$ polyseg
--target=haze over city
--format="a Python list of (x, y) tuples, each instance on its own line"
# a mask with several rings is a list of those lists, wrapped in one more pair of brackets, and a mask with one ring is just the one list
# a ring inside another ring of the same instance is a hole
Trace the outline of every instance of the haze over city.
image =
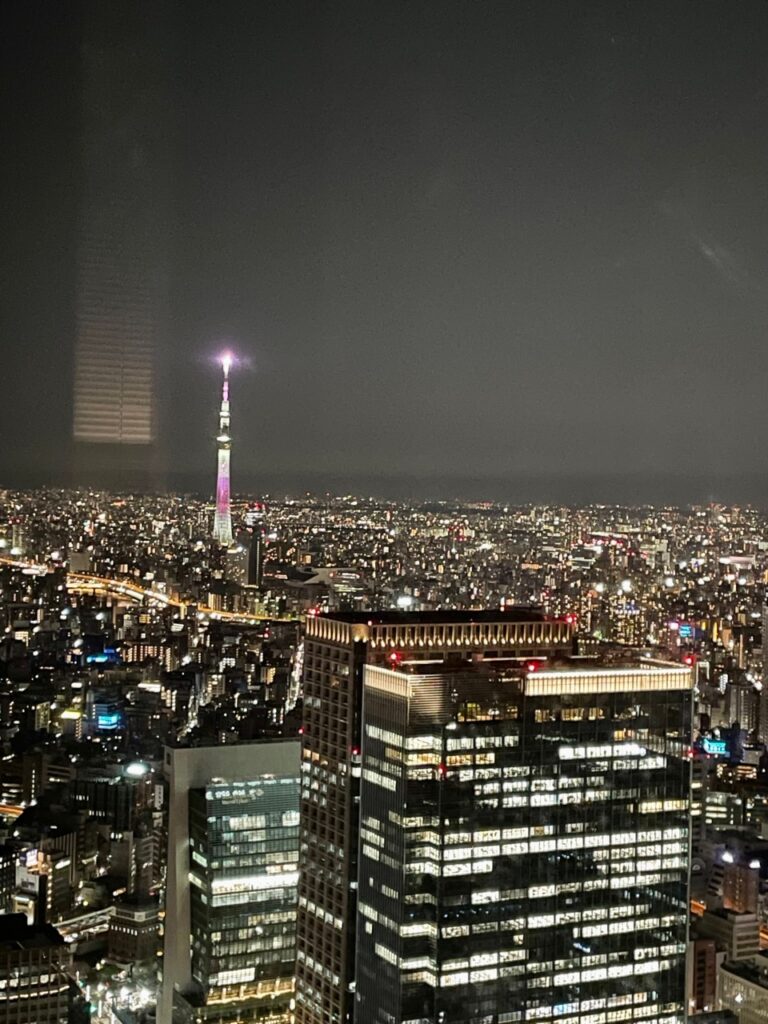
[[(765, 429), (767, 201), (764, 185), (768, 80), (763, 48), (768, 15), (764, 5), (662, 3), (508, 3), (308, 4), (155, 5), (151, 58), (159, 64), (157, 121), (165, 137), (159, 170), (167, 196), (162, 242), (169, 283), (167, 319), (158, 337), (159, 486), (206, 492), (214, 414), (209, 357), (223, 338), (239, 346), (254, 368), (234, 385), (239, 398), (237, 484), (242, 491), (351, 490), (405, 497), (454, 496), (508, 500), (765, 501), (768, 491), (754, 455)], [(94, 6), (34, 2), (3, 7), (4, 149), (17, 157), (3, 165), (3, 379), (1, 475), (10, 483), (74, 482), (61, 443), (71, 434), (78, 235), (82, 223), (83, 53), (79, 40)]]

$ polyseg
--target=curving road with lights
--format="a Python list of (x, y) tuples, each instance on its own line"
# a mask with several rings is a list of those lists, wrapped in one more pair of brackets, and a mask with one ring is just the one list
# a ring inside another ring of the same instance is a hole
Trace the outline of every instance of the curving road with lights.
[[(144, 601), (178, 609), (185, 614), (191, 602), (185, 602), (155, 589), (142, 586), (134, 581), (70, 571), (67, 575), (67, 590), (77, 593), (99, 593), (139, 603)], [(209, 606), (200, 604), (197, 608), (198, 617), (204, 620), (223, 621), (241, 625), (257, 625), (263, 622), (276, 621), (299, 621), (295, 616), (280, 616), (265, 614), (248, 614), (215, 609)], [(47, 564), (26, 561), (0, 556), (0, 563), (8, 565), (26, 572), (41, 575), (49, 571)]]

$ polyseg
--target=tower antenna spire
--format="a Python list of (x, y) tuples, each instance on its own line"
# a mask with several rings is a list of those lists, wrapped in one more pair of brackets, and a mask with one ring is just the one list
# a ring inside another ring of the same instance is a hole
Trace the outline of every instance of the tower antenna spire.
[(230, 547), (233, 542), (230, 490), (230, 464), (231, 446), (230, 423), (229, 378), (230, 369), (234, 360), (230, 353), (224, 353), (220, 360), (223, 372), (222, 392), (217, 440), (217, 471), (216, 504), (213, 531), (213, 538), (223, 546)]

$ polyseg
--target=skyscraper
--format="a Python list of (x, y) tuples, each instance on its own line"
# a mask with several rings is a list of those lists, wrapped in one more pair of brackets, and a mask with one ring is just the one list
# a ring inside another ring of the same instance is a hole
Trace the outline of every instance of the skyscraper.
[(691, 673), (687, 667), (643, 661), (604, 664), (580, 659), (551, 668), (507, 664), (433, 667), (410, 662), (364, 669), (355, 1024), (437, 1023), (449, 1019), (460, 1024), (624, 1021), (681, 1024), (685, 1021), (689, 854)]
[(166, 155), (168, 97), (164, 95), (163, 66), (167, 59), (160, 7), (118, 2), (88, 5), (83, 15), (83, 180), (78, 253), (73, 419), (77, 472), (97, 477), (112, 470), (121, 483), (144, 482), (152, 468), (157, 430), (155, 398), (156, 347), (164, 331), (167, 291), (163, 240), (166, 220)]
[(293, 991), (296, 923), (299, 785), (299, 743), (295, 740), (271, 740), (256, 743), (194, 748), (169, 748), (165, 755), (169, 783), (168, 862), (162, 992), (158, 1019), (168, 1024), (173, 1021), (252, 1022), (287, 1024)]
[(498, 658), (543, 658), (571, 652), (572, 628), (567, 622), (546, 619), (539, 610), (524, 608), (489, 612), (449, 611), (411, 614), (392, 612), (341, 613), (308, 618), (304, 652), (304, 709), (302, 755), (301, 839), (296, 981), (296, 1016), (298, 1024), (341, 1024), (351, 1018), (354, 982), (359, 792), (363, 668), (368, 664), (391, 665), (410, 660), (435, 667), (445, 664), (461, 666), (481, 659), (491, 664)]
[(231, 449), (229, 383), (229, 373), (232, 363), (231, 355), (224, 355), (221, 360), (223, 373), (222, 395), (219, 418), (219, 429), (217, 437), (217, 472), (216, 503), (213, 533), (214, 539), (223, 546), (229, 547), (233, 542), (230, 496), (230, 453)]

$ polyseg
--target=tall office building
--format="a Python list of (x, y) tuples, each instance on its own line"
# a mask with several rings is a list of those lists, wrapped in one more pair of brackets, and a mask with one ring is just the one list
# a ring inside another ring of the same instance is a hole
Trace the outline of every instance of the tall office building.
[(157, 433), (155, 350), (165, 331), (167, 296), (164, 244), (167, 221), (167, 145), (169, 100), (163, 83), (168, 56), (161, 5), (139, 5), (123, 0), (106, 4), (89, 4), (83, 12), (82, 95), (83, 174), (77, 270), (73, 424), (77, 473), (98, 480), (110, 472), (121, 483), (142, 483), (151, 478)]
[(363, 725), (355, 1024), (435, 1024), (448, 1020), (462, 1024), (592, 1024), (623, 1021), (681, 1024), (685, 1021), (688, 908), (691, 673), (686, 667), (642, 661), (605, 664), (580, 660), (534, 671), (504, 663), (435, 668), (415, 662), (364, 668)]
[(243, 586), (261, 588), (263, 577), (263, 537), (260, 530), (244, 530), (239, 533), (226, 553), (226, 578)]
[(162, 992), (158, 1019), (165, 1024), (213, 1022), (217, 1024), (287, 1024), (293, 992), (295, 953), (299, 803), (299, 743), (295, 740), (274, 740), (248, 744), (189, 748), (167, 748), (165, 761), (169, 787), (168, 858)]
[(487, 612), (449, 611), (411, 614), (391, 612), (342, 613), (308, 618), (304, 649), (304, 712), (302, 746), (301, 840), (296, 979), (296, 1017), (298, 1024), (343, 1024), (352, 1017), (354, 981), (361, 726), (363, 670), (366, 665), (390, 665), (411, 661), (433, 666), (463, 666), (479, 660), (492, 665), (496, 659), (545, 658), (571, 652), (572, 628), (567, 622), (546, 619), (538, 609), (521, 609)]
[(264, 534), (261, 528), (257, 526), (247, 532), (248, 543), (247, 585), (262, 588), (263, 578), (264, 550)]
[[(716, 1004), (716, 990), (718, 959), (717, 945), (713, 939), (695, 939), (689, 943), (688, 958), (688, 977), (687, 984), (689, 1016), (711, 1012)], [(725, 954), (720, 954), (721, 960)]]

